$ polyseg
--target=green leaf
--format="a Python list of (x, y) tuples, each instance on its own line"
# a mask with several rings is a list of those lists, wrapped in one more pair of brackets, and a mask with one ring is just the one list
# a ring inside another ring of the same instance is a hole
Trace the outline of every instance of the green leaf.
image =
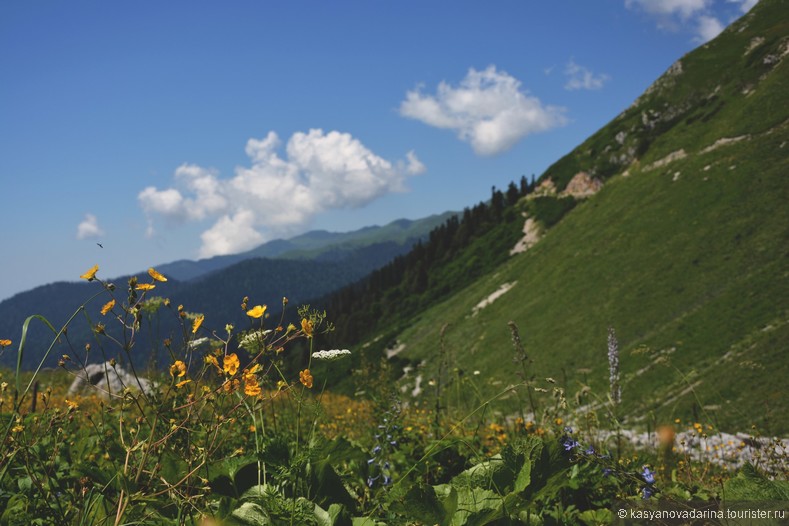
[(263, 526), (271, 524), (271, 522), (263, 507), (256, 503), (246, 502), (232, 512), (231, 517), (225, 521), (228, 524), (242, 526)]
[[(426, 524), (448, 524), (448, 519), (454, 512), (454, 506), (450, 505), (451, 509), (448, 513), (447, 507), (443, 504), (450, 499), (450, 495), (454, 492), (456, 502), (456, 491), (449, 485), (441, 486), (438, 491), (435, 487), (416, 484), (407, 492), (402, 501), (393, 503), (391, 507), (392, 511), (402, 514)], [(438, 493), (443, 491), (443, 495)]]
[(457, 490), (457, 502), (456, 511), (452, 517), (451, 526), (482, 526), (496, 520), (503, 518), (503, 498), (492, 491), (479, 488), (462, 488)]
[(587, 510), (579, 514), (578, 518), (587, 526), (601, 526), (611, 524), (613, 521), (613, 515), (610, 509), (598, 509), (594, 510)]
[(751, 500), (774, 501), (784, 501), (789, 500), (789, 482), (785, 481), (772, 481), (763, 476), (751, 465), (747, 464), (733, 477), (725, 483), (723, 496), (727, 500), (734, 500), (747, 501)]
[(21, 492), (29, 492), (32, 488), (32, 480), (29, 476), (25, 476), (18, 479), (17, 484)]

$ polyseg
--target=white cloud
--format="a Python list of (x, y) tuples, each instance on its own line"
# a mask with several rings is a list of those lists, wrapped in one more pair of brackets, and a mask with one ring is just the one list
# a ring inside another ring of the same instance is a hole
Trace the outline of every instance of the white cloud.
[(742, 2), (740, 6), (740, 8), (743, 13), (747, 13), (748, 12), (757, 4), (759, 0), (742, 0)]
[(698, 27), (697, 29), (698, 33), (697, 40), (702, 43), (705, 43), (711, 40), (720, 34), (724, 28), (723, 24), (716, 18), (711, 16), (702, 15), (698, 19)]
[(99, 237), (104, 235), (104, 231), (100, 227), (96, 216), (87, 212), (84, 219), (77, 227), (77, 239), (80, 240), (93, 237)]
[(587, 68), (577, 64), (571, 59), (565, 69), (565, 75), (569, 78), (564, 89), (571, 90), (576, 90), (580, 89), (593, 90), (601, 89), (606, 82), (611, 79), (608, 75), (604, 74), (595, 75)]
[[(201, 257), (232, 253), (252, 248), (272, 236), (292, 233), (304, 226), (317, 214), (332, 209), (361, 207), (389, 192), (405, 190), (405, 179), (423, 172), (425, 168), (413, 152), (408, 152), (404, 160), (393, 163), (376, 155), (350, 134), (333, 131), (326, 133), (318, 128), (305, 133), (294, 133), (285, 146), (286, 157), (279, 156), (280, 141), (276, 133), (270, 131), (264, 139), (249, 139), (245, 150), (251, 161), (250, 166), (237, 167), (233, 178), (223, 179), (214, 171), (187, 164), (180, 166), (175, 173), (176, 188), (159, 189), (149, 186), (138, 194), (140, 205), (149, 217), (160, 216), (175, 222), (196, 221), (218, 217), (214, 225), (202, 234)], [(153, 225), (149, 222), (148, 234), (153, 234)]]
[(494, 155), (504, 152), (525, 136), (547, 130), (565, 124), (564, 108), (545, 106), (536, 98), (521, 90), (521, 82), (502, 71), (497, 71), (494, 65), (482, 71), (478, 71), (472, 68), (458, 86), (454, 87), (442, 81), (438, 86), (435, 95), (423, 94), (420, 88), (407, 92), (406, 99), (400, 104), (400, 114), (439, 128), (454, 130), (460, 139), (469, 142), (477, 155)]
[(663, 17), (677, 15), (684, 19), (688, 18), (697, 12), (704, 10), (707, 6), (710, 0), (625, 0), (625, 6), (632, 9), (635, 5), (649, 14)]
[(252, 248), (262, 243), (265, 239), (255, 228), (255, 214), (249, 210), (241, 209), (232, 216), (224, 215), (209, 229), (202, 233), (201, 238), (203, 243), (199, 254), (201, 258), (209, 257), (220, 254), (231, 254)]

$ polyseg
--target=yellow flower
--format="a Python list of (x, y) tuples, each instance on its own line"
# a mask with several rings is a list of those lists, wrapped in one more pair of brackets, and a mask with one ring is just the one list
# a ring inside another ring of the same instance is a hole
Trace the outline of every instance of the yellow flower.
[(153, 268), (149, 268), (148, 273), (154, 280), (162, 282), (166, 282), (167, 280), (168, 279), (158, 272)]
[(200, 314), (201, 315), (197, 315), (193, 323), (192, 329), (192, 333), (195, 334), (202, 324), (204, 320), (204, 315)]
[(184, 362), (180, 360), (176, 360), (174, 364), (170, 366), (170, 372), (171, 376), (176, 377), (183, 377), (186, 373), (186, 366)]
[(8, 339), (4, 339), (0, 340), (0, 347), (7, 347), (11, 345), (12, 345), (12, 341)]
[(308, 337), (312, 337), (313, 331), (313, 323), (309, 320), (305, 318), (301, 320), (301, 326), (303, 331)]
[(192, 381), (191, 379), (186, 379), (176, 384), (176, 388), (181, 388)]
[(106, 315), (115, 305), (115, 300), (113, 299), (106, 303), (101, 309), (101, 313), (102, 315)]
[(232, 393), (235, 389), (237, 389), (239, 385), (239, 381), (236, 379), (232, 380), (226, 380), (223, 385), (223, 389), (228, 393)]
[(23, 431), (24, 430), (24, 426), (17, 424), (12, 428), (12, 432), (15, 433), (19, 433)]
[(308, 368), (299, 373), (299, 377), (300, 381), (304, 386), (308, 388), (312, 388), (313, 384), (313, 378)]
[(95, 265), (92, 267), (85, 273), (80, 276), (81, 279), (85, 279), (89, 281), (91, 281), (95, 279), (96, 274), (99, 269), (99, 265)]
[(142, 283), (144, 284), (140, 284), (136, 285), (135, 289), (137, 290), (146, 291), (151, 290), (155, 288), (155, 284)]
[(264, 314), (268, 306), (264, 305), (257, 305), (252, 309), (246, 312), (247, 316), (254, 318), (261, 318)]
[(219, 365), (216, 357), (212, 355), (207, 355), (205, 358), (205, 362), (214, 366), (221, 374), (222, 370)]
[(245, 382), (244, 393), (248, 396), (252, 396), (250, 397), (258, 396), (262, 391), (256, 380), (248, 381), (245, 378)]
[(233, 353), (224, 357), (223, 364), (223, 369), (225, 373), (232, 376), (237, 372), (240, 365), (239, 359), (235, 353)]
[(76, 402), (65, 399), (65, 402), (68, 407), (69, 410), (76, 410), (80, 407), (79, 406)]
[(561, 426), (563, 422), (564, 421), (560, 418), (556, 418), (555, 420), (555, 424), (558, 426)]

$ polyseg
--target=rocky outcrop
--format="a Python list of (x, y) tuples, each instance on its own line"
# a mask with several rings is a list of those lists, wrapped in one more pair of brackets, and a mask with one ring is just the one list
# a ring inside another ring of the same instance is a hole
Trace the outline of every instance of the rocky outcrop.
[(120, 395), (127, 388), (141, 390), (149, 395), (153, 393), (156, 384), (145, 378), (137, 377), (115, 363), (114, 367), (110, 361), (100, 364), (89, 364), (82, 370), (78, 372), (68, 391), (68, 395), (82, 394), (94, 391), (104, 398)]
[(581, 171), (576, 174), (570, 181), (561, 195), (564, 196), (571, 196), (577, 199), (588, 197), (595, 194), (602, 188), (603, 184), (599, 179), (591, 177), (587, 172)]

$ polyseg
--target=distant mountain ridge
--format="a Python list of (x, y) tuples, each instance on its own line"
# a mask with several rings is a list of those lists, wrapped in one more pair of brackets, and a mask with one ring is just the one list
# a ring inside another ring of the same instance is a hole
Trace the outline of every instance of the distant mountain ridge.
[[(413, 244), (425, 238), (434, 226), (455, 215), (452, 211), (417, 220), (398, 220), (383, 226), (372, 226), (346, 233), (313, 231), (288, 240), (276, 240), (239, 255), (225, 256), (197, 261), (184, 260), (162, 265), (152, 265), (169, 279), (148, 295), (168, 298), (173, 306), (183, 304), (188, 311), (203, 313), (206, 318), (206, 325), (219, 329), (229, 322), (241, 327), (247, 322), (238, 306), (245, 295), (258, 304), (267, 304), (278, 310), (283, 296), (288, 296), (295, 305), (354, 282), (409, 250)], [(96, 283), (74, 281), (48, 284), (20, 293), (0, 303), (0, 333), (18, 343), (24, 319), (33, 314), (41, 314), (57, 327), (61, 326), (81, 303), (100, 290)], [(26, 368), (35, 367), (52, 339), (52, 334), (40, 324), (33, 323), (27, 335), (27, 350), (22, 364)], [(85, 320), (79, 320), (69, 327), (68, 338), (80, 347), (94, 339)], [(125, 300), (126, 284), (130, 276), (109, 279), (102, 275), (103, 280), (116, 284), (115, 298), (119, 303)], [(177, 317), (171, 316), (158, 327), (162, 335), (175, 335), (179, 329)], [(154, 361), (162, 350), (149, 349), (135, 354), (141, 365)], [(97, 320), (98, 305), (88, 304), (85, 309), (94, 324)], [(6, 351), (0, 357), (0, 364), (10, 365), (17, 357)], [(140, 282), (151, 280), (145, 271), (135, 275)], [(47, 365), (54, 365), (61, 353), (52, 353)], [(107, 334), (113, 334), (113, 323), (107, 323)], [(105, 302), (110, 298), (104, 293), (97, 301)]]
[(434, 228), (456, 213), (446, 212), (417, 220), (399, 219), (382, 226), (368, 226), (351, 232), (339, 233), (317, 230), (307, 232), (289, 239), (275, 239), (248, 251), (237, 254), (219, 256), (198, 260), (180, 260), (156, 266), (159, 271), (180, 281), (187, 281), (224, 268), (247, 259), (259, 258), (337, 260), (350, 256), (354, 249), (379, 243), (391, 243), (405, 245), (425, 236)]

